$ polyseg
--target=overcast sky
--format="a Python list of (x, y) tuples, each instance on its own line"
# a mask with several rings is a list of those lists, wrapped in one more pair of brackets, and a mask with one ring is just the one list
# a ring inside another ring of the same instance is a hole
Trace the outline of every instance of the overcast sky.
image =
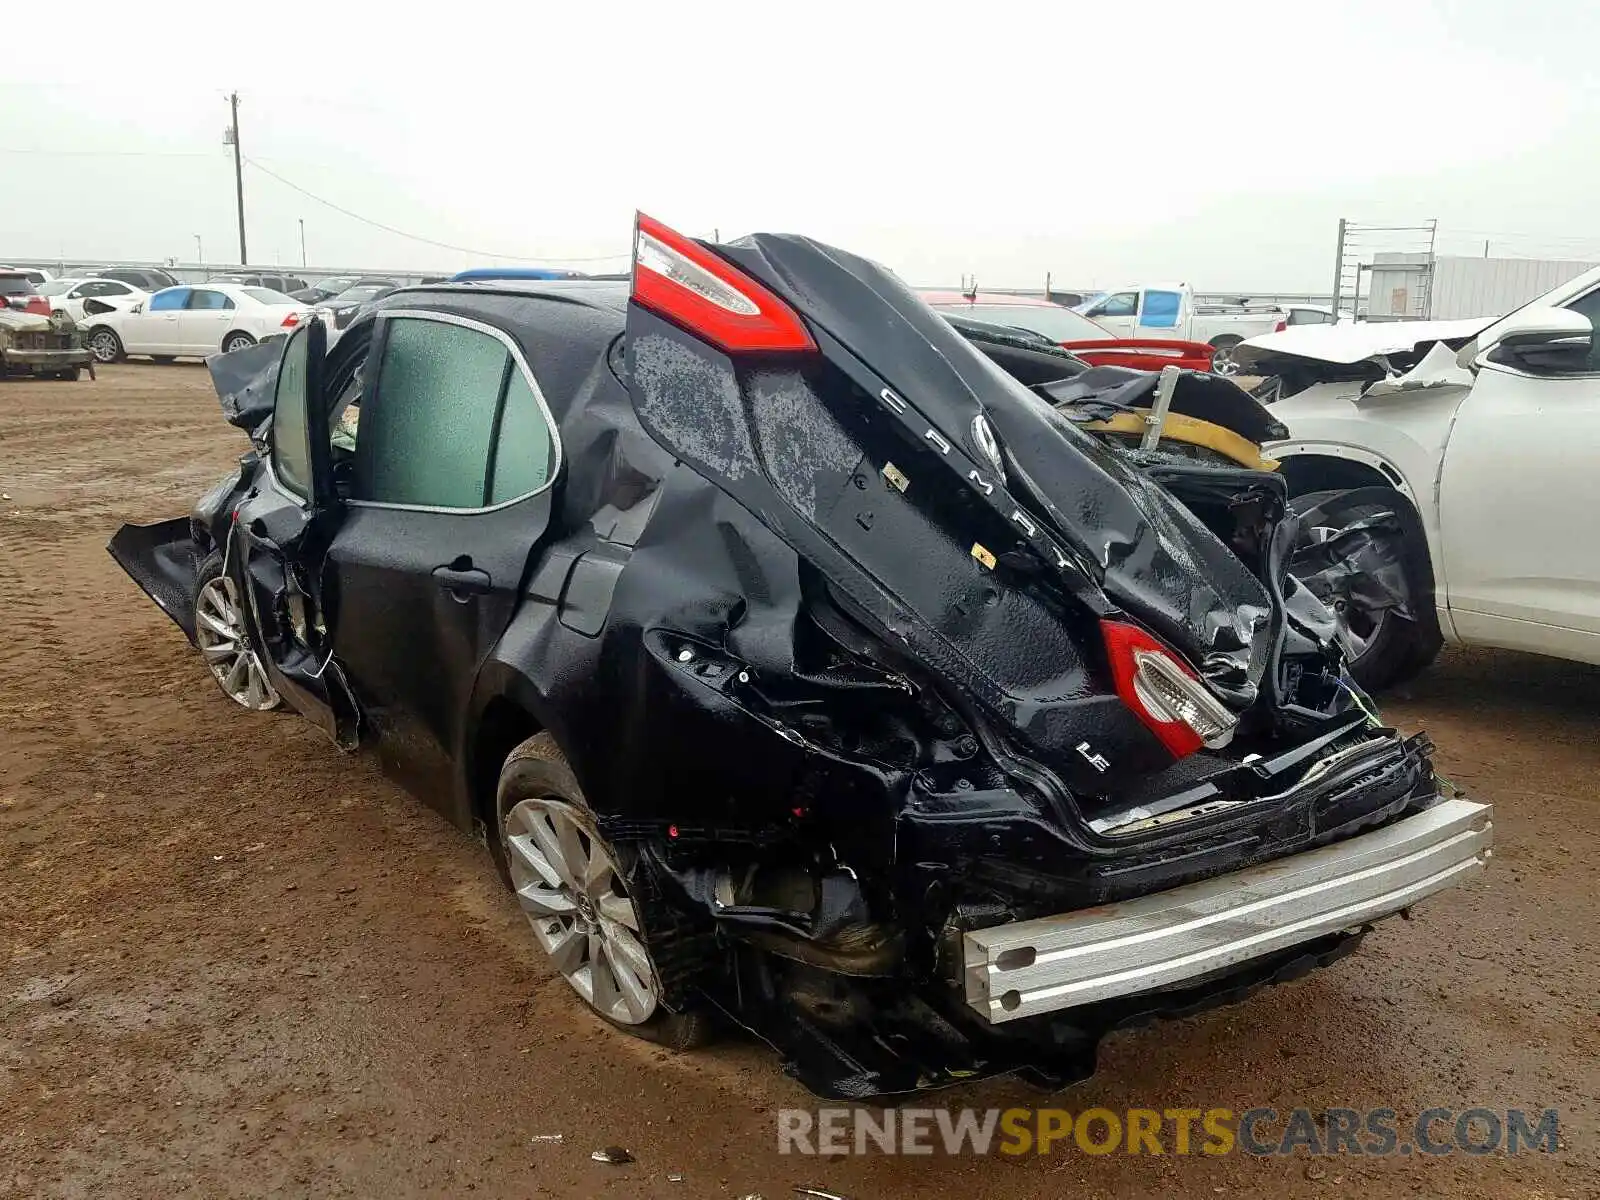
[[(728, 5), (571, 3), (492, 6), (453, 4), (268, 6), (168, 4), (9, 5), (0, 92), (0, 258), (177, 259), (237, 263), (232, 156), (222, 143), (229, 90), (240, 92), (250, 259), (298, 266), (300, 218), (312, 266), (452, 268), (525, 258), (620, 270), (635, 208), (696, 234), (783, 230), (806, 233), (884, 261), (912, 283), (1041, 286), (1047, 270), (1062, 287), (1180, 278), (1210, 290), (1328, 289), (1337, 217), (1412, 225), (1438, 217), (1445, 251), (1600, 259), (1594, 189), (1600, 181), (1600, 7), (1589, 0), (1263, 0), (1146, 0), (1138, 5), (785, 3)], [(385, 232), (328, 205), (365, 218), (460, 250)]]

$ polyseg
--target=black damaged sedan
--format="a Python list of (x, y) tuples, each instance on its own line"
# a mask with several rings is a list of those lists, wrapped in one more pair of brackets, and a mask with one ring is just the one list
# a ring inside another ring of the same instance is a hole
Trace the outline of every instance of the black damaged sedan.
[(464, 831), (480, 831), (527, 916), (532, 938), (590, 1008), (617, 1028), (684, 1049), (730, 1018), (775, 1045), (804, 1084), (833, 1098), (891, 1094), (1012, 1070), (1054, 1086), (1092, 1073), (1098, 1039), (1112, 1027), (1229, 999), (1343, 955), (1373, 923), (1474, 874), (1490, 856), (1490, 810), (1437, 786), (1426, 739), (1389, 729), (1345, 671), (1329, 613), (1285, 568), (1296, 537), (1283, 480), (1256, 448), (1271, 417), (1227, 380), (1097, 369), (1003, 331), (951, 326), (877, 265), (797, 236), (704, 245), (641, 216), (631, 283), (514, 281), (403, 288), (362, 311), (329, 351), (323, 325), (210, 361), (225, 413), (254, 446), (188, 517), (118, 531), (111, 553), (189, 636), (225, 693), (250, 710), (290, 705), (347, 751), (370, 746), (388, 771)]

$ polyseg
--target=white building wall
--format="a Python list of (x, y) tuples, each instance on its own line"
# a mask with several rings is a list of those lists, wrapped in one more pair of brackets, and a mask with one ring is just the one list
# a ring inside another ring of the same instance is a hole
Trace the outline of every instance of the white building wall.
[(1378, 254), (1371, 269), (1367, 313), (1376, 318), (1425, 317), (1440, 320), (1501, 316), (1597, 265), (1584, 261), (1439, 256), (1434, 262), (1430, 292), (1425, 254)]

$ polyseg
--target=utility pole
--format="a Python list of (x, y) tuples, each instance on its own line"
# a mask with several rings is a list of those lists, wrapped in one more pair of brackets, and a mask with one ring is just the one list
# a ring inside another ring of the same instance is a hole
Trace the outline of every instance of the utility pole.
[(307, 265), (307, 260), (305, 238), (305, 225), (303, 217), (298, 219), (302, 263), (303, 270)]
[(197, 248), (197, 261), (203, 270), (204, 265), (203, 242), (200, 234), (194, 234), (194, 238)]
[(239, 97), (237, 92), (232, 92), (229, 97), (231, 116), (231, 124), (224, 141), (233, 146), (236, 183), (236, 192), (240, 266), (248, 265), (248, 258), (246, 242), (244, 201), (242, 177), (242, 153), (239, 134), (238, 115)]

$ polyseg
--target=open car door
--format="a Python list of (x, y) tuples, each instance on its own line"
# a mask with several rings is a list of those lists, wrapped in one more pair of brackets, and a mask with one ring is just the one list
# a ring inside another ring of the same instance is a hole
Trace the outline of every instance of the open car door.
[(323, 555), (339, 516), (339, 502), (334, 490), (324, 383), (327, 334), (319, 318), (298, 327), (284, 345), (273, 401), (269, 464), (263, 485), (247, 494), (237, 507), (228, 537), (224, 567), (244, 599), (244, 616), (273, 686), (289, 704), (322, 728), (342, 748), (354, 748), (358, 737), (358, 711), (341, 669), (332, 659), (318, 578)]

